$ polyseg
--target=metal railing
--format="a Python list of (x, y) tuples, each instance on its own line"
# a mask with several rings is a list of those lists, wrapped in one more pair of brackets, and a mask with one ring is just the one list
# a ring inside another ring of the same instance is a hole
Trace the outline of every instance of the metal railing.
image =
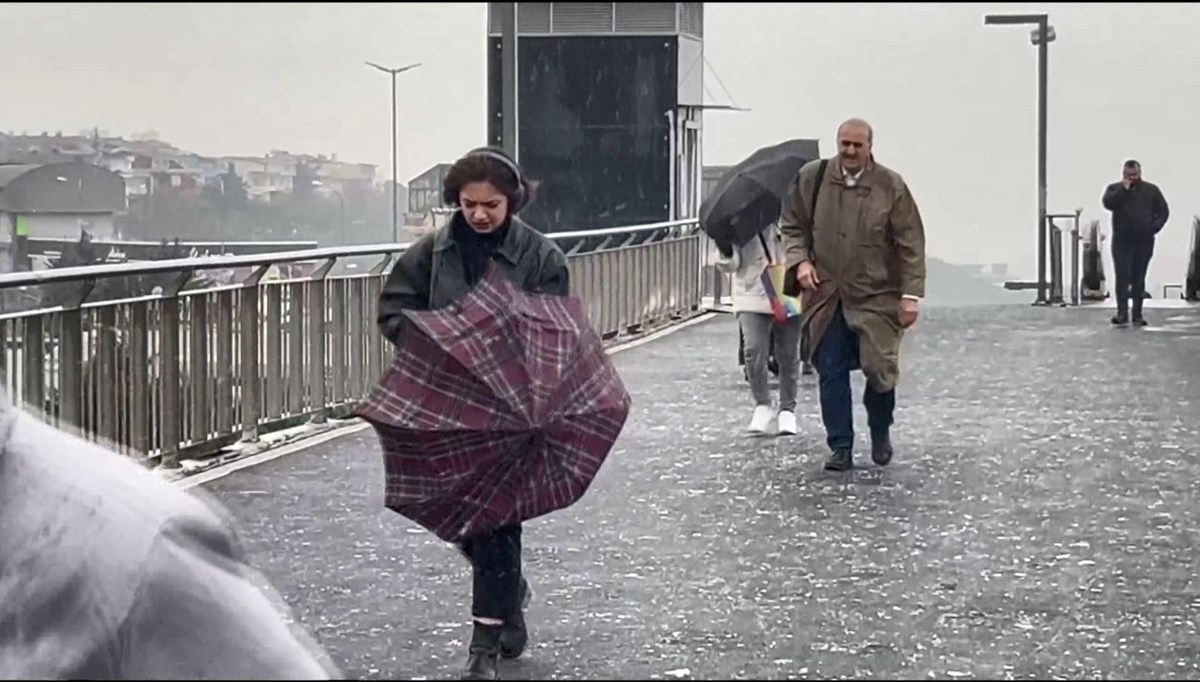
[[(0, 290), (50, 285), (68, 292), (61, 306), (0, 315), (0, 373), (11, 400), (41, 414), (48, 421), (126, 453), (170, 467), (177, 466), (180, 456), (201, 456), (269, 430), (346, 413), (369, 392), (390, 352), (376, 325), (377, 298), (394, 256), (407, 245), (388, 244), (229, 257), (208, 257), (70, 268), (0, 275)], [(595, 328), (606, 340), (693, 314), (700, 310), (702, 236), (694, 219), (632, 227), (551, 234), (568, 254), (573, 293), (585, 302)], [(152, 277), (167, 284), (155, 295), (95, 302), (87, 301), (99, 282), (122, 277)], [(194, 283), (204, 271), (223, 271), (231, 283), (195, 288)], [(365, 272), (333, 275), (334, 265), (367, 260)]]

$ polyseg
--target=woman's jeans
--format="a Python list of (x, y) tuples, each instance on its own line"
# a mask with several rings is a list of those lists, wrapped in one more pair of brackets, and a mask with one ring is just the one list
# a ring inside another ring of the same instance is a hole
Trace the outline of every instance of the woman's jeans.
[(459, 549), (471, 563), (473, 570), (473, 589), (472, 612), (473, 617), (505, 620), (519, 611), (521, 598), (521, 524), (516, 524), (500, 528), (492, 532), (470, 538), (459, 543)]
[(797, 400), (797, 387), (800, 364), (800, 342), (803, 325), (801, 316), (792, 317), (781, 325), (776, 323), (772, 315), (759, 313), (739, 312), (737, 316), (745, 342), (745, 361), (747, 374), (756, 405), (771, 405), (768, 381), (768, 359), (773, 328), (774, 332), (774, 353), (779, 369), (780, 399), (779, 410), (794, 412)]

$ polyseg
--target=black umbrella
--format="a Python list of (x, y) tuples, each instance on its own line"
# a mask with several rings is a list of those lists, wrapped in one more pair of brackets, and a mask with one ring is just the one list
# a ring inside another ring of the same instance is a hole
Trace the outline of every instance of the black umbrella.
[(779, 218), (783, 200), (787, 197), (788, 188), (801, 167), (806, 163), (819, 158), (818, 144), (816, 140), (795, 139), (760, 149), (725, 173), (700, 208), (700, 219), (703, 229), (724, 251), (734, 245), (740, 246), (755, 238), (765, 227)]

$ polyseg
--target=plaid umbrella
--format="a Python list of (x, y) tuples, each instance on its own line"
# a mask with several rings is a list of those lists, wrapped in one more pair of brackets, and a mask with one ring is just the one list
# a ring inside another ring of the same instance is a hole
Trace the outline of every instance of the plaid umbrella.
[(409, 311), (393, 363), (356, 413), (375, 427), (383, 450), (386, 474), (386, 506), (451, 542), (540, 516), (575, 503), (586, 492), (624, 425), (632, 402), (577, 298), (523, 293), (494, 264), (480, 283), (455, 306), (437, 311)]

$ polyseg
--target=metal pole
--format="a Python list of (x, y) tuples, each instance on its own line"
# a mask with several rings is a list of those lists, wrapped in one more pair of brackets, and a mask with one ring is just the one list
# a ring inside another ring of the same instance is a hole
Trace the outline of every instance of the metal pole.
[(1038, 194), (1039, 256), (1038, 265), (1039, 275), (1038, 304), (1048, 304), (1046, 273), (1046, 249), (1048, 249), (1046, 208), (1047, 198), (1047, 129), (1048, 108), (1047, 104), (1048, 50), (1050, 39), (1048, 32), (1048, 17), (1042, 17), (1038, 23), (1038, 67), (1039, 71), (1038, 94)]
[(1075, 214), (1071, 240), (1071, 262), (1072, 266), (1071, 271), (1072, 281), (1071, 294), (1072, 306), (1080, 306), (1080, 236), (1079, 223), (1082, 209), (1078, 209)]
[(392, 101), (392, 183), (391, 191), (392, 195), (392, 243), (399, 243), (398, 226), (398, 203), (397, 170), (397, 100), (396, 83), (397, 71), (391, 71)]
[(517, 30), (516, 22), (517, 3), (513, 2), (497, 3), (501, 35), (501, 105), (502, 147), (515, 161), (518, 157), (517, 130)]
[(669, 162), (668, 166), (669, 176), (669, 193), (667, 209), (667, 220), (677, 220), (677, 183), (678, 163), (676, 114), (675, 110), (669, 110), (664, 113), (668, 121)]
[(398, 74), (419, 67), (421, 62), (398, 68), (388, 68), (372, 62), (364, 62), (368, 65), (391, 76), (392, 100), (392, 239), (394, 244), (399, 241), (398, 218), (397, 143), (397, 93), (396, 78)]
[(1050, 247), (1046, 210), (1047, 188), (1047, 120), (1048, 46), (1055, 38), (1047, 14), (1015, 14), (1011, 15), (985, 15), (984, 25), (1036, 25), (1032, 41), (1038, 49), (1038, 184), (1037, 249), (1038, 266), (1037, 299), (1034, 305), (1048, 305), (1047, 251)]

